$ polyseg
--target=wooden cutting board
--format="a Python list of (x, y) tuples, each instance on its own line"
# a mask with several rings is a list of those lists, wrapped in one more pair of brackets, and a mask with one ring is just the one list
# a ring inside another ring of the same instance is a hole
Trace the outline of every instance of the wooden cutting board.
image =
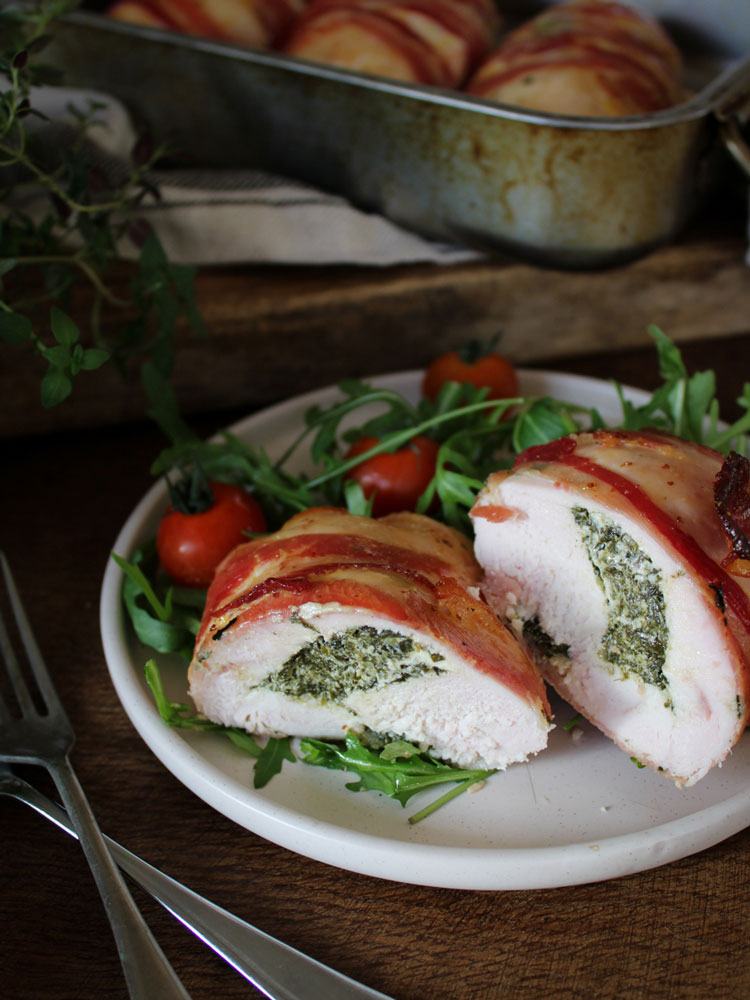
[[(541, 364), (579, 355), (650, 343), (648, 326), (655, 323), (678, 342), (750, 331), (750, 269), (747, 262), (746, 220), (742, 201), (732, 200), (732, 208), (693, 226), (679, 241), (628, 265), (591, 273), (544, 270), (506, 258), (448, 267), (421, 265), (380, 269), (351, 267), (247, 267), (200, 270), (197, 279), (197, 297), (209, 335), (203, 339), (187, 329), (181, 336), (174, 382), (185, 414), (232, 409), (249, 410), (349, 376), (362, 376), (423, 366), (438, 352), (501, 332), (501, 350), (518, 364)], [(72, 398), (47, 412), (39, 404), (39, 384), (44, 365), (23, 348), (0, 347), (0, 436), (118, 423), (143, 417), (146, 405), (138, 385), (127, 384), (110, 368), (78, 376)], [(89, 303), (83, 297), (73, 312), (84, 330)], [(125, 270), (116, 277), (125, 291), (128, 274)]]

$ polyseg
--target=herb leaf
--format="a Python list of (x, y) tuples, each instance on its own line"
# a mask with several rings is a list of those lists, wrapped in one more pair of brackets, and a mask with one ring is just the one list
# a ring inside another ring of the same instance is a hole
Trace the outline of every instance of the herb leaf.
[(147, 682), (152, 692), (158, 710), (164, 722), (173, 727), (204, 731), (221, 732), (228, 736), (233, 743), (253, 756), (259, 757), (262, 751), (256, 741), (245, 731), (215, 723), (201, 716), (188, 704), (170, 701), (166, 696), (160, 672), (155, 660), (149, 659), (145, 665), (144, 671)]
[[(123, 586), (123, 600), (137, 636), (141, 642), (159, 652), (166, 653), (179, 652), (187, 661), (191, 658), (194, 641), (200, 624), (200, 612), (205, 602), (205, 591), (185, 588), (176, 588), (164, 582), (157, 583), (155, 548), (153, 544), (134, 553), (131, 562), (112, 552), (112, 557), (125, 575)], [(159, 586), (162, 592), (161, 596), (156, 592)], [(143, 566), (147, 566), (148, 574), (144, 571)]]
[(296, 758), (291, 749), (291, 737), (272, 738), (266, 743), (259, 755), (254, 770), (254, 787), (258, 789), (264, 787), (273, 776), (280, 773), (284, 760), (295, 762)]
[(159, 669), (154, 659), (149, 659), (146, 663), (144, 669), (146, 680), (152, 692), (158, 710), (162, 718), (169, 726), (194, 730), (215, 731), (222, 731), (224, 727), (199, 716), (190, 705), (169, 700), (165, 693), (161, 676)]
[(399, 801), (404, 807), (412, 796), (431, 787), (450, 782), (467, 783), (467, 787), (488, 778), (495, 770), (467, 770), (440, 762), (411, 744), (401, 740), (387, 744), (379, 752), (366, 747), (354, 733), (349, 732), (343, 744), (333, 743), (307, 738), (300, 741), (302, 760), (310, 765), (352, 772), (359, 780), (345, 785), (351, 791), (377, 791)]
[[(42, 357), (49, 367), (42, 371), (41, 402), (45, 408), (57, 406), (70, 396), (77, 375), (92, 372), (111, 360), (120, 373), (131, 376), (145, 361), (154, 364), (166, 379), (173, 368), (178, 321), (182, 316), (198, 333), (205, 333), (194, 292), (195, 269), (170, 265), (159, 241), (140, 215), (144, 201), (159, 198), (151, 169), (166, 151), (150, 142), (139, 142), (129, 165), (103, 161), (95, 140), (107, 104), (92, 98), (66, 104), (66, 121), (49, 126), (49, 119), (35, 104), (43, 100), (41, 85), (60, 83), (58, 71), (36, 59), (53, 37), (49, 27), (54, 20), (80, 4), (80, 0), (45, 0), (36, 3), (0, 5), (0, 158), (5, 183), (0, 188), (0, 347), (33, 343), (28, 358)], [(124, 297), (111, 279), (111, 271), (125, 241), (139, 248), (139, 269)], [(89, 289), (85, 346), (76, 324), (66, 312), (79, 285)], [(23, 191), (34, 186), (34, 210), (28, 211)], [(50, 307), (46, 334), (40, 321), (40, 307)]]
[(635, 431), (652, 425), (681, 437), (727, 452), (731, 447), (745, 455), (748, 450), (747, 436), (750, 431), (750, 386), (746, 386), (738, 403), (746, 412), (727, 429), (718, 430), (719, 406), (716, 396), (715, 374), (711, 371), (688, 373), (679, 348), (657, 326), (651, 326), (648, 331), (655, 341), (659, 362), (659, 369), (663, 382), (644, 405), (634, 406), (624, 399), (622, 388), (616, 384), (623, 411), (622, 428)]
[(225, 726), (202, 717), (188, 704), (172, 701), (167, 698), (159, 669), (154, 659), (149, 659), (144, 668), (146, 680), (151, 690), (158, 710), (164, 722), (171, 727), (201, 731), (216, 732), (224, 735), (237, 747), (257, 759), (254, 768), (254, 788), (259, 789), (265, 786), (276, 774), (280, 773), (284, 759), (293, 762), (297, 759), (291, 749), (291, 737), (270, 738), (262, 748), (250, 733), (238, 728)]

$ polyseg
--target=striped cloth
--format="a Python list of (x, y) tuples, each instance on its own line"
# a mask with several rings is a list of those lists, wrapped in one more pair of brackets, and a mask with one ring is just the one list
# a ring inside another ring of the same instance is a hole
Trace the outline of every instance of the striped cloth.
[[(204, 265), (259, 263), (320, 266), (342, 264), (380, 267), (422, 262), (452, 264), (479, 259), (481, 255), (468, 249), (426, 239), (402, 228), (379, 215), (359, 210), (344, 198), (321, 191), (300, 182), (255, 170), (233, 169), (155, 169), (149, 177), (161, 195), (144, 202), (139, 214), (154, 228), (171, 262)], [(44, 87), (32, 92), (32, 106), (43, 112), (47, 119), (34, 119), (38, 137), (58, 148), (72, 138), (75, 121), (70, 105), (84, 113), (96, 101), (95, 126), (89, 129), (91, 155), (111, 180), (127, 177), (136, 134), (127, 111), (118, 100), (95, 92)], [(32, 195), (24, 194), (21, 209), (33, 217), (36, 213)], [(127, 240), (118, 249), (126, 259), (134, 257), (138, 250)]]

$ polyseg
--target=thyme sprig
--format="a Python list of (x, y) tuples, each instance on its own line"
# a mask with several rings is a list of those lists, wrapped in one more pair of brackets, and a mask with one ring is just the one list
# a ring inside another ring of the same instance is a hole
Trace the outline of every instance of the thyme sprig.
[[(79, 4), (77, 0), (39, 0), (36, 4), (3, 6), (0, 17), (0, 211), (0, 342), (14, 349), (27, 350), (32, 364), (41, 358), (41, 402), (44, 407), (56, 406), (71, 394), (75, 377), (111, 362), (128, 380), (141, 376), (147, 364), (167, 380), (173, 370), (176, 334), (182, 320), (201, 333), (204, 327), (195, 301), (193, 268), (171, 265), (156, 235), (138, 215), (147, 199), (158, 199), (159, 193), (152, 180), (152, 169), (166, 151), (145, 135), (138, 136), (127, 165), (102, 164), (93, 138), (106, 105), (92, 99), (66, 106), (70, 124), (50, 142), (51, 124), (37, 105), (38, 86), (61, 83), (59, 72), (39, 59), (50, 39), (52, 22)], [(113, 281), (113, 268), (128, 242), (137, 256), (137, 266), (131, 270), (124, 293)], [(90, 296), (84, 335), (69, 314), (77, 288), (87, 288)], [(144, 379), (147, 396), (151, 383)]]

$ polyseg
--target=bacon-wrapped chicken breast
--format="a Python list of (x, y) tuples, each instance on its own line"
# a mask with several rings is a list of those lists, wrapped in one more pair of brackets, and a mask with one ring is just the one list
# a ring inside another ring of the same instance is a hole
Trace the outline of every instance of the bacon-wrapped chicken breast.
[(305, 7), (307, 0), (119, 0), (108, 9), (108, 14), (114, 18), (132, 23), (173, 29), (183, 33), (262, 48), (274, 46)]
[(165, 29), (174, 29), (174, 24), (161, 15), (155, 7), (146, 0), (118, 0), (107, 9), (108, 16), (121, 21), (141, 26)]
[(378, 519), (354, 516), (336, 508), (316, 508), (293, 517), (279, 532), (241, 545), (220, 565), (212, 583), (189, 671), (190, 692), (198, 709), (211, 720), (257, 733), (340, 739), (349, 731), (396, 735), (424, 747), (437, 756), (460, 765), (503, 768), (545, 748), (549, 726), (549, 708), (543, 682), (522, 644), (497, 618), (474, 590), (480, 575), (468, 542), (457, 532), (421, 515), (400, 512)]
[(546, 679), (569, 703), (639, 761), (671, 776), (678, 784), (691, 785), (724, 760), (744, 729), (748, 718), (750, 635), (750, 578), (747, 574), (748, 464), (742, 461), (739, 472), (715, 451), (659, 432), (599, 432), (579, 434), (521, 453), (512, 470), (491, 476), (474, 504), (475, 553), (484, 570), (483, 593), (488, 601), (526, 640)]
[(602, 0), (574, 0), (554, 5), (507, 35), (500, 45), (480, 66), (465, 89), (472, 94), (504, 103), (546, 112), (584, 116), (623, 116), (650, 113), (679, 103), (685, 97), (681, 83), (682, 63), (679, 52), (664, 30), (652, 15), (633, 6)]
[(313, 61), (409, 82), (458, 88), (493, 44), (500, 21), (492, 0), (314, 0), (298, 20), (282, 48), (286, 53)]

